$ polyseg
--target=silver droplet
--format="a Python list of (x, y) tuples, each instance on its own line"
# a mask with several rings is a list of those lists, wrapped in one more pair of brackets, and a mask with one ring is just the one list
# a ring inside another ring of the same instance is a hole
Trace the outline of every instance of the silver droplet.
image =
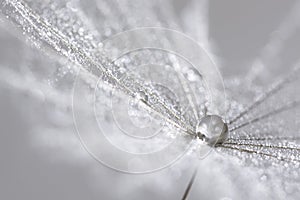
[(216, 115), (207, 115), (200, 120), (197, 126), (196, 130), (198, 138), (206, 141), (208, 145), (213, 146), (217, 144), (221, 144), (227, 139), (228, 133), (228, 127), (227, 125), (220, 116)]

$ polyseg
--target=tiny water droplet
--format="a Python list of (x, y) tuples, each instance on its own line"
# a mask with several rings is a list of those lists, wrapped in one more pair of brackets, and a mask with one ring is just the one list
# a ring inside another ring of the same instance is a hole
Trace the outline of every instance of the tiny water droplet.
[(146, 101), (147, 103), (148, 99), (148, 95), (143, 91), (138, 91), (140, 92), (137, 92), (135, 96), (137, 100), (139, 100)]
[(260, 178), (261, 181), (266, 181), (268, 178), (267, 174), (262, 174)]

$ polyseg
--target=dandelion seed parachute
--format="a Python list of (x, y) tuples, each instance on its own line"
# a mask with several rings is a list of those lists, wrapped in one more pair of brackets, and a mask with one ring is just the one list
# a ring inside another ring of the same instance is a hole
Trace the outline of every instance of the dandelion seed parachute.
[[(212, 139), (213, 143), (224, 143), (221, 145), (219, 145), (220, 151), (225, 152), (229, 154), (239, 158), (243, 161), (250, 165), (249, 163), (255, 163), (262, 169), (266, 169), (265, 161), (272, 164), (276, 164), (278, 162), (273, 162), (275, 159), (280, 157), (291, 158), (295, 161), (298, 159), (299, 151), (295, 149), (297, 149), (297, 145), (290, 144), (290, 142), (295, 143), (297, 137), (284, 137), (285, 135), (281, 137), (272, 135), (277, 133), (273, 132), (269, 132), (268, 135), (261, 135), (261, 132), (254, 134), (250, 128), (251, 124), (246, 126), (242, 126), (244, 128), (234, 131), (235, 133), (231, 134), (229, 139), (225, 140), (221, 139), (222, 140)], [(206, 130), (208, 126), (210, 130), (209, 123), (204, 123), (204, 117), (203, 122), (199, 118), (198, 123), (199, 128), (202, 127), (200, 133), (206, 133), (206, 138), (214, 138), (209, 130)], [(242, 112), (244, 110), (236, 109), (240, 114), (239, 116), (243, 115), (244, 118), (240, 121), (233, 118), (234, 122), (240, 123), (248, 120), (249, 111), (250, 110), (246, 108), (247, 111)], [(285, 161), (280, 163), (279, 161), (280, 165), (284, 165), (292, 160), (288, 159), (282, 159)], [(241, 141), (246, 140), (252, 140), (252, 143), (242, 143)], [(144, 94), (140, 95), (142, 100), (146, 100)], [(262, 143), (258, 143), (256, 139), (259, 141), (263, 140), (265, 138), (267, 139)], [(241, 133), (247, 129), (247, 134), (243, 134)], [(290, 169), (294, 166), (290, 165), (286, 169)], [(231, 139), (236, 140), (234, 145)], [(288, 150), (281, 148), (283, 147), (288, 147)], [(274, 140), (279, 140), (278, 145)], [(221, 138), (227, 134), (221, 134)], [(201, 135), (203, 140), (205, 134)], [(295, 162), (291, 163), (296, 166)], [(258, 124), (257, 123), (253, 125), (253, 127)], [(260, 159), (261, 155), (264, 159)], [(282, 141), (287, 141), (287, 145), (286, 143)], [(47, 37), (45, 34), (43, 37)], [(258, 100), (259, 103), (262, 100)], [(261, 111), (265, 111), (262, 108)], [(220, 118), (217, 115), (216, 118)], [(278, 130), (279, 134), (282, 134)], [(134, 94), (139, 94), (138, 92)], [(275, 123), (278, 122), (274, 120)], [(226, 125), (224, 123), (223, 127)], [(261, 123), (261, 120), (258, 121)], [(250, 158), (249, 160), (246, 158)]]

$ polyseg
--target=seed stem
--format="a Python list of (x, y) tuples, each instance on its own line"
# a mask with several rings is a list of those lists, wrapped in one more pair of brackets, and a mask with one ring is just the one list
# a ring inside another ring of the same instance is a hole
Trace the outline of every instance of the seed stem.
[(193, 175), (192, 176), (186, 189), (182, 198), (182, 200), (187, 200), (187, 198), (191, 190), (193, 184), (197, 175), (198, 170), (197, 167), (194, 171)]

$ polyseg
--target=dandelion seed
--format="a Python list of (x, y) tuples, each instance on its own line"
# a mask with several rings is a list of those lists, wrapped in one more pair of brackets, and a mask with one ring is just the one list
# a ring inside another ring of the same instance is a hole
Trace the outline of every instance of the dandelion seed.
[[(172, 91), (161, 85), (144, 81), (138, 74), (128, 69), (127, 65), (131, 64), (131, 59), (124, 58), (119, 64), (125, 66), (119, 66), (114, 62), (102, 51), (103, 45), (93, 34), (88, 33), (89, 29), (82, 26), (90, 20), (80, 21), (74, 20), (73, 24), (67, 20), (72, 20), (72, 14), (68, 13), (63, 17), (55, 13), (49, 12), (57, 9), (56, 4), (52, 4), (48, 14), (42, 16), (24, 2), (20, 1), (6, 1), (2, 10), (10, 20), (22, 27), (22, 33), (27, 34), (40, 41), (43, 47), (50, 47), (73, 62), (76, 66), (80, 66), (93, 81), (99, 79), (111, 87), (105, 92), (112, 94), (111, 89), (118, 89), (139, 103), (133, 105), (138, 107), (138, 111), (133, 109), (128, 111), (130, 116), (137, 117), (139, 122), (149, 123), (151, 117), (139, 113), (140, 110), (152, 116), (153, 112), (177, 131), (189, 136), (194, 140), (198, 139), (204, 144), (217, 150), (231, 154), (237, 157), (241, 154), (245, 154), (252, 159), (254, 164), (259, 165), (265, 161), (272, 163), (279, 163), (286, 168), (290, 168), (291, 163), (299, 167), (299, 146), (293, 143), (300, 138), (296, 136), (274, 136), (270, 131), (268, 135), (251, 134), (247, 132), (243, 136), (239, 131), (248, 127), (297, 108), (300, 102), (296, 99), (272, 108), (270, 111), (251, 114), (253, 112), (273, 97), (281, 93), (289, 84), (293, 84), (299, 76), (299, 67), (295, 67), (287, 76), (282, 78), (268, 89), (252, 103), (243, 110), (238, 102), (234, 105), (237, 115), (230, 115), (228, 121), (222, 116), (210, 112), (209, 104), (207, 98), (201, 101), (191, 94), (194, 86), (201, 87), (196, 82), (203, 79), (202, 75), (189, 69), (185, 71), (181, 69), (177, 59), (171, 56), (167, 56), (170, 62), (168, 68), (173, 64), (176, 73), (170, 77), (176, 78), (178, 86), (182, 89), (181, 95), (185, 96), (185, 105), (180, 105)], [(119, 30), (118, 24), (110, 27), (105, 28), (101, 39), (111, 36), (115, 30)], [(197, 174), (196, 170), (187, 187), (182, 199), (186, 199), (190, 192)], [(82, 16), (79, 9), (71, 3), (67, 3), (67, 7), (78, 15)], [(107, 15), (110, 6), (105, 4), (98, 6), (103, 15)], [(135, 24), (135, 19), (132, 15), (126, 22), (128, 26)], [(148, 59), (153, 61), (166, 58), (161, 54)], [(268, 181), (268, 175), (262, 175), (260, 181)], [(56, 26), (50, 23), (51, 19), (61, 26)], [(62, 105), (58, 97), (52, 100)], [(177, 137), (169, 133), (172, 139)], [(146, 109), (140, 109), (141, 104)], [(93, 20), (99, 18), (94, 16)], [(190, 106), (185, 110), (186, 105)], [(247, 156), (241, 159), (246, 160)]]

